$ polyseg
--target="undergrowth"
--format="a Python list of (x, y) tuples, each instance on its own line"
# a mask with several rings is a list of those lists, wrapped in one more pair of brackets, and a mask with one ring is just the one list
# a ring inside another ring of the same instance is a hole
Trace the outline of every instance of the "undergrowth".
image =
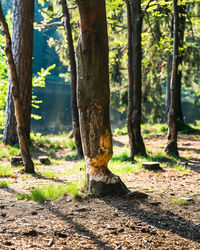
[(44, 202), (45, 200), (49, 200), (53, 201), (65, 195), (70, 195), (74, 197), (76, 197), (80, 196), (85, 184), (85, 181), (81, 181), (83, 182), (66, 183), (65, 185), (54, 185), (44, 186), (40, 188), (33, 189), (30, 194), (18, 194), (16, 195), (18, 199), (31, 199), (35, 201)]
[(14, 173), (13, 169), (8, 165), (6, 166), (0, 166), (0, 177), (12, 177)]
[(9, 185), (5, 182), (3, 181), (1, 182), (0, 183), (0, 188), (7, 188), (8, 186)]

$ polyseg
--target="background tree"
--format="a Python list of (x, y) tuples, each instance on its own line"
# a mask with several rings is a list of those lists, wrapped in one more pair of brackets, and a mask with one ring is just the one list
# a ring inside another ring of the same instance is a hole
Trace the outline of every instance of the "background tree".
[[(22, 101), (22, 105), (23, 109), (25, 131), (28, 139), (30, 135), (31, 111), (32, 89), (32, 68), (33, 46), (33, 32), (34, 10), (34, 0), (27, 1), (25, 0), (13, 0), (13, 32), (12, 47), (13, 55), (16, 66), (20, 84), (20, 97)], [(11, 78), (10, 76), (9, 84), (9, 88), (7, 101), (6, 108), (6, 118), (4, 132), (3, 143), (12, 145), (16, 144), (18, 140), (17, 138), (16, 123), (14, 107), (12, 97), (12, 89)]]
[(12, 45), (11, 38), (9, 32), (8, 26), (4, 17), (2, 7), (0, 1), (0, 20), (2, 31), (5, 37), (6, 41), (6, 45), (5, 49), (8, 63), (9, 64), (10, 74), (12, 82), (12, 94), (14, 105), (16, 117), (17, 125), (17, 132), (19, 140), (22, 158), (24, 164), (25, 172), (30, 173), (34, 173), (34, 165), (30, 155), (30, 153), (28, 145), (28, 138), (25, 129), (25, 124), (22, 105), (22, 101), (20, 97), (20, 87), (19, 89), (20, 84), (18, 78), (16, 66), (14, 60), (14, 58), (12, 54), (11, 43)]
[(172, 66), (171, 85), (170, 83), (171, 97), (170, 108), (168, 118), (168, 142), (166, 147), (165, 150), (168, 154), (177, 155), (178, 155), (177, 142), (177, 118), (178, 104), (177, 100), (178, 90), (178, 62), (177, 64), (178, 56), (178, 13), (177, 0), (173, 0), (173, 22), (174, 26), (173, 41), (173, 57)]
[(81, 33), (80, 35), (77, 52), (78, 64), (78, 106), (80, 121), (82, 143), (86, 164), (87, 186), (89, 191), (97, 195), (126, 193), (128, 190), (122, 182), (119, 177), (110, 172), (107, 165), (112, 155), (112, 144), (110, 124), (109, 113), (109, 101), (110, 97), (109, 84), (108, 57), (108, 41), (106, 21), (105, 0), (88, 0), (84, 1), (76, 0), (79, 9)]
[(130, 157), (134, 159), (134, 155), (138, 154), (145, 155), (146, 152), (142, 136), (141, 135), (141, 115), (142, 93), (142, 77), (141, 73), (142, 65), (141, 66), (142, 60), (142, 56), (141, 39), (142, 29), (143, 13), (141, 9), (141, 0), (126, 0), (127, 5), (128, 27), (129, 38), (128, 39), (128, 60), (129, 82), (128, 115), (127, 121), (128, 123), (128, 130), (130, 149)]
[(83, 156), (83, 152), (81, 139), (79, 122), (79, 118), (77, 104), (77, 76), (76, 63), (74, 47), (70, 21), (70, 17), (68, 8), (66, 0), (61, 0), (62, 8), (64, 19), (64, 23), (65, 31), (67, 38), (69, 54), (69, 58), (71, 70), (71, 77), (72, 97), (72, 118), (73, 134), (75, 141), (77, 152), (79, 156)]

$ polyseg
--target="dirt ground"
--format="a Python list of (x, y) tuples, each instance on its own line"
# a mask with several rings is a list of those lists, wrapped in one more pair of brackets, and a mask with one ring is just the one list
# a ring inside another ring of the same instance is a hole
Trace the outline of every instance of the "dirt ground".
[[(16, 176), (9, 187), (0, 190), (0, 249), (97, 249), (200, 249), (200, 135), (180, 135), (178, 145), (181, 158), (184, 165), (192, 170), (186, 172), (172, 168), (166, 164), (162, 165), (163, 171), (157, 172), (142, 170), (135, 174), (130, 174), (121, 176), (122, 179), (132, 192), (132, 195), (120, 197), (109, 197), (99, 198), (88, 196), (82, 198), (76, 199), (66, 196), (53, 202), (47, 201), (43, 203), (17, 199), (15, 194), (23, 191), (27, 191), (34, 186), (43, 184), (56, 183), (52, 178), (37, 178), (33, 176), (26, 178), (22, 181)], [(165, 138), (161, 136), (145, 139), (145, 145), (155, 153), (163, 150), (166, 142)], [(60, 171), (76, 164), (76, 161), (60, 161), (59, 165), (44, 166), (55, 171)], [(124, 147), (128, 142), (127, 136), (114, 136), (115, 149), (119, 151), (124, 149)], [(173, 198), (181, 197), (187, 201), (183, 206), (172, 202)], [(63, 176), (57, 181), (64, 182), (69, 181), (69, 176)], [(74, 178), (81, 178), (82, 172), (78, 172)]]

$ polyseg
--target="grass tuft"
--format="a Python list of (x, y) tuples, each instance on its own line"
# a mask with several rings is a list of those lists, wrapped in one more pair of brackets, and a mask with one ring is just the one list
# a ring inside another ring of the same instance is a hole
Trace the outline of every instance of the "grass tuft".
[(82, 190), (85, 184), (85, 181), (81, 181), (83, 182), (69, 183), (68, 183), (64, 185), (54, 185), (44, 186), (40, 188), (37, 188), (32, 190), (30, 195), (26, 194), (18, 194), (16, 195), (17, 199), (31, 199), (35, 201), (44, 202), (45, 200), (49, 200), (53, 201), (67, 194), (72, 195), (70, 196), (76, 197), (80, 196)]
[(181, 205), (185, 205), (189, 203), (191, 200), (192, 199), (188, 199), (183, 197), (177, 197), (175, 198), (174, 198), (170, 201), (174, 204)]
[(123, 153), (115, 155), (111, 158), (110, 162), (132, 162), (132, 160), (125, 151), (124, 153), (123, 151)]
[(122, 128), (120, 129), (121, 128), (116, 128), (114, 132), (115, 135), (124, 135), (128, 134), (128, 132), (127, 127)]
[(75, 150), (76, 149), (76, 145), (74, 140), (73, 139), (69, 139), (68, 144), (68, 146), (71, 150)]
[(1, 182), (0, 183), (0, 188), (7, 188), (8, 186), (9, 185), (5, 182), (3, 181)]
[(13, 169), (9, 166), (0, 166), (0, 177), (9, 177), (13, 176)]
[(184, 175), (186, 175), (192, 172), (190, 168), (186, 167), (185, 167), (182, 165), (172, 165), (171, 168), (176, 169), (180, 171), (182, 171), (180, 172)]
[(20, 152), (19, 145), (15, 144), (17, 145), (10, 146), (8, 145), (2, 148), (1, 147), (0, 156), (0, 160), (4, 158), (9, 159), (10, 157), (14, 157), (20, 155)]

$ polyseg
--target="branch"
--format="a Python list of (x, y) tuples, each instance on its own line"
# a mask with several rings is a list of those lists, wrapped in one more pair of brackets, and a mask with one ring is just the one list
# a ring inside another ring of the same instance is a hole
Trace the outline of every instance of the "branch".
[(149, 0), (149, 1), (145, 8), (143, 12), (143, 16), (145, 14), (150, 5), (150, 3), (154, 0)]
[(118, 47), (113, 47), (109, 49), (110, 51), (115, 50), (125, 50), (129, 48), (126, 46), (116, 46)]
[[(63, 17), (63, 15), (58, 17), (53, 17), (53, 15), (51, 15), (46, 11), (41, 8), (39, 2), (38, 4), (38, 0), (36, 0), (38, 9), (49, 17), (55, 20), (55, 19), (59, 19)], [(75, 9), (78, 7), (76, 6), (72, 6), (67, 9), (69, 10)]]
[(36, 24), (35, 27), (38, 28), (49, 28), (55, 26), (64, 26), (64, 23), (62, 22), (51, 22), (53, 23), (41, 24)]

